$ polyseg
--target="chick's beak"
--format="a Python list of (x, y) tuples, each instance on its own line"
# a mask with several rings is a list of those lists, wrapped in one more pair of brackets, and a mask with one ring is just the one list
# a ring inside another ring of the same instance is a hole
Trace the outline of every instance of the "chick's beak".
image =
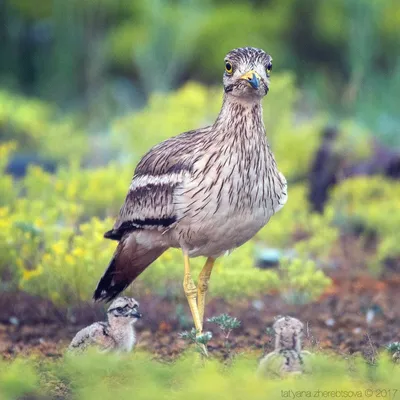
[(142, 318), (143, 315), (141, 315), (143, 314), (137, 311), (133, 311), (131, 314), (131, 316), (139, 319)]
[(259, 87), (261, 77), (254, 71), (252, 70), (242, 75), (240, 79), (246, 80), (254, 89), (258, 89)]

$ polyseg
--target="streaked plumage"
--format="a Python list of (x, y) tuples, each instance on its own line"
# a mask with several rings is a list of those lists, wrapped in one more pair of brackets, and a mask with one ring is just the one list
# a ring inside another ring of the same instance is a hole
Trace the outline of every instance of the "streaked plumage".
[(108, 351), (115, 350), (128, 352), (132, 350), (136, 341), (135, 331), (133, 325), (138, 319), (142, 317), (138, 310), (139, 303), (135, 299), (126, 297), (120, 297), (112, 302), (107, 312), (108, 318), (108, 322), (97, 322), (83, 329), (77, 333), (71, 342), (68, 350), (73, 350), (82, 351), (91, 346), (95, 346), (104, 351)]
[(263, 51), (255, 48), (233, 49), (224, 59), (231, 67), (233, 73), (224, 73), (224, 96), (222, 108), (214, 124), (204, 128), (190, 131), (169, 139), (155, 146), (142, 158), (136, 169), (124, 204), (112, 230), (106, 233), (104, 237), (120, 241), (109, 267), (100, 281), (94, 295), (95, 299), (112, 299), (126, 287), (149, 265), (170, 247), (181, 248), (185, 255), (192, 257), (203, 256), (214, 259), (238, 247), (253, 237), (285, 203), (287, 198), (286, 180), (277, 168), (275, 160), (268, 144), (262, 117), (261, 99), (268, 91), (271, 57)]
[(262, 375), (274, 375), (297, 374), (304, 372), (304, 358), (311, 354), (309, 352), (302, 350), (302, 345), (301, 341), (303, 336), (304, 326), (302, 322), (295, 318), (287, 316), (279, 319), (274, 323), (273, 327), (275, 334), (275, 350), (262, 358), (260, 362), (258, 372)]

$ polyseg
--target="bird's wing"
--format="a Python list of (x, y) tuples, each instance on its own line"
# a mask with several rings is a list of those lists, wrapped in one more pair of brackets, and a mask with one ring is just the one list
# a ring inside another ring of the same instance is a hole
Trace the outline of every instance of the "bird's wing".
[(90, 346), (95, 345), (99, 346), (103, 350), (108, 350), (112, 346), (114, 341), (108, 334), (108, 328), (107, 323), (97, 322), (78, 332), (71, 342), (69, 346), (69, 350), (76, 350), (81, 351), (85, 350)]
[(93, 328), (95, 324), (93, 324), (79, 331), (72, 340), (69, 346), (69, 350), (84, 350), (88, 347), (93, 344), (93, 335), (92, 337)]
[(192, 170), (192, 166), (194, 162), (194, 154), (198, 154), (201, 150), (201, 134), (206, 128), (202, 130), (191, 131), (169, 139), (153, 147), (142, 159), (138, 164), (131, 182), (127, 196), (112, 230), (107, 232), (104, 237), (120, 241), (125, 234), (138, 229), (153, 229), (164, 230), (178, 220), (174, 208), (173, 197), (175, 189)]
[(103, 276), (100, 280), (94, 293), (94, 300), (112, 300), (132, 282), (169, 247), (152, 238), (148, 231), (164, 231), (172, 227), (178, 218), (174, 203), (174, 194), (177, 187), (186, 179), (191, 176), (193, 165), (203, 153), (205, 148), (202, 133), (206, 132), (208, 128), (200, 130), (187, 132), (159, 144), (154, 147), (142, 158), (135, 171), (125, 202), (120, 211), (119, 216), (112, 230), (107, 232), (104, 237), (120, 241), (110, 263)]

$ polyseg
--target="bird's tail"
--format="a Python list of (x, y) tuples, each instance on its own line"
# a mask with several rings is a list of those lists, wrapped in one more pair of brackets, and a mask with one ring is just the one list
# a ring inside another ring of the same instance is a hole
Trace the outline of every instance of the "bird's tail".
[(106, 301), (111, 301), (142, 273), (145, 269), (161, 255), (167, 248), (163, 247), (155, 247), (150, 248), (136, 242), (135, 234), (130, 234), (123, 237), (119, 243), (115, 252), (104, 274), (100, 280), (95, 290), (93, 297), (95, 301), (103, 300)]

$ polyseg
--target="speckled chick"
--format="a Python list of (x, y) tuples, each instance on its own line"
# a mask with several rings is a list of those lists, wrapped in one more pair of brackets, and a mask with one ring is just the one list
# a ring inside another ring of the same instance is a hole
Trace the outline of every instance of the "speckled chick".
[(73, 339), (69, 346), (69, 350), (76, 351), (82, 351), (91, 346), (97, 347), (102, 351), (113, 351), (128, 352), (132, 351), (136, 341), (135, 331), (133, 325), (143, 315), (138, 311), (139, 304), (135, 299), (126, 297), (119, 297), (113, 301), (107, 311), (108, 322), (97, 322), (79, 331)]
[(280, 318), (274, 323), (273, 328), (275, 332), (275, 350), (262, 358), (260, 362), (258, 372), (263, 375), (272, 374), (278, 375), (297, 374), (304, 372), (304, 356), (310, 355), (310, 353), (302, 350), (301, 340), (303, 334), (304, 326), (302, 322), (295, 318), (286, 316), (281, 318)]

